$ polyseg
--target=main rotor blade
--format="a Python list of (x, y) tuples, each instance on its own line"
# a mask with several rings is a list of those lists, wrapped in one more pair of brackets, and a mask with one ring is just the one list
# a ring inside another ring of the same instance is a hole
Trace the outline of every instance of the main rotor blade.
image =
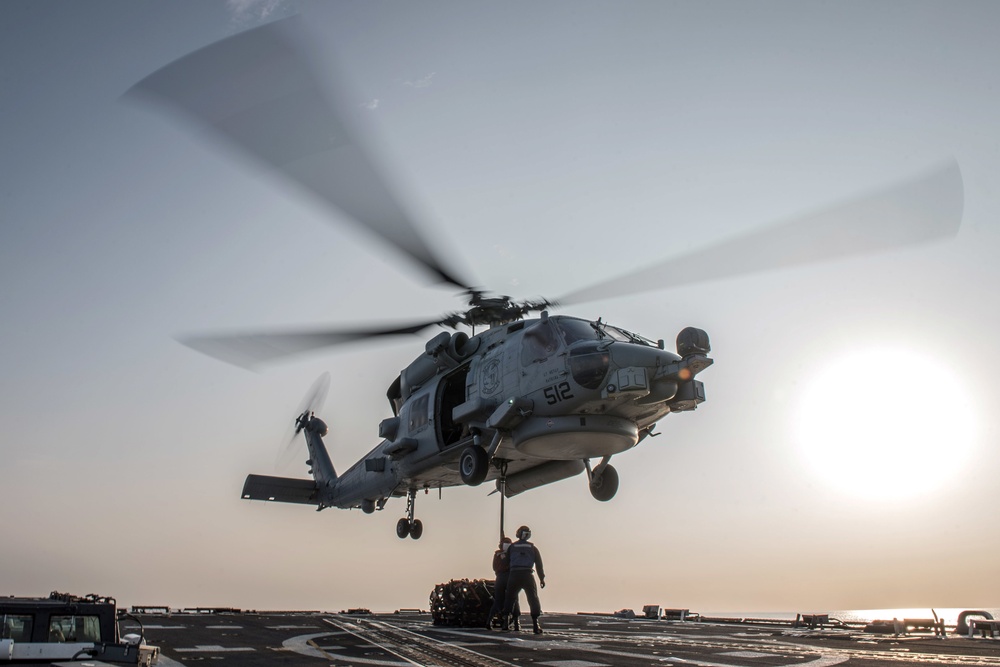
[(955, 236), (961, 223), (964, 200), (962, 176), (957, 162), (951, 161), (909, 181), (821, 212), (793, 219), (715, 244), (698, 251), (573, 292), (556, 301), (560, 306), (686, 284), (690, 284), (785, 267), (827, 261), (843, 257), (868, 254)]
[(314, 382), (299, 404), (298, 408), (295, 414), (295, 418), (304, 413), (318, 413), (324, 405), (331, 382), (331, 376), (329, 372), (325, 370)]
[(297, 354), (371, 338), (418, 333), (424, 329), (443, 322), (433, 321), (383, 329), (347, 331), (326, 330), (233, 334), (209, 336), (178, 337), (179, 342), (199, 352), (228, 363), (245, 368), (252, 369), (261, 364)]
[(468, 290), (467, 283), (437, 260), (407, 212), (402, 207), (350, 125), (346, 95), (322, 88), (298, 45), (306, 38), (296, 17), (277, 21), (214, 43), (169, 64), (133, 86), (126, 94), (149, 98), (191, 119), (215, 136), (343, 212), (426, 268), (436, 279)]

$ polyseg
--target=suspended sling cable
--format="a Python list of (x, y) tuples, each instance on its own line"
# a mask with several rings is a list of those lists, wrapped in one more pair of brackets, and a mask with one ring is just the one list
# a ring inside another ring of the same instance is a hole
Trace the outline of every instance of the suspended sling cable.
[(500, 470), (501, 474), (499, 478), (500, 504), (500, 542), (502, 543), (505, 536), (504, 526), (505, 518), (506, 479), (507, 462), (503, 461), (500, 466)]

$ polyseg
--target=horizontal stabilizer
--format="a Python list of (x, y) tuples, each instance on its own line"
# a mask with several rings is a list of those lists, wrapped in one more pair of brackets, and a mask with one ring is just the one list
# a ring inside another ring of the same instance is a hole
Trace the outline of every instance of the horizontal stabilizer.
[(243, 499), (318, 505), (318, 487), (315, 481), (307, 479), (290, 478), (249, 474), (246, 479), (242, 494)]

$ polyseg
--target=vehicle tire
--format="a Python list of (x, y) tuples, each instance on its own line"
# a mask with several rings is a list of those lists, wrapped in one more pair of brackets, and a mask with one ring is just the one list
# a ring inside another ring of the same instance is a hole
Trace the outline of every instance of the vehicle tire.
[(410, 533), (411, 529), (409, 521), (405, 518), (401, 518), (397, 523), (396, 528), (396, 532), (397, 536), (401, 539), (405, 539)]
[(415, 519), (412, 523), (409, 528), (409, 535), (412, 539), (416, 540), (420, 538), (423, 532), (422, 523), (419, 519)]
[(590, 484), (590, 490), (592, 495), (596, 500), (604, 502), (611, 500), (616, 495), (619, 485), (619, 476), (616, 469), (612, 466), (608, 464), (603, 471), (600, 476), (593, 478)]
[(465, 484), (471, 486), (476, 486), (482, 483), (485, 479), (488, 472), (489, 462), (488, 457), (484, 449), (475, 445), (467, 446), (462, 453), (459, 462), (460, 476)]

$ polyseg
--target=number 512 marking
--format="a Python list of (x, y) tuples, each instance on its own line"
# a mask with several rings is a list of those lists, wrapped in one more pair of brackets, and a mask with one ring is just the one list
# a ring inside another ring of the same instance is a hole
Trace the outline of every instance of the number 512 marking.
[(548, 387), (544, 389), (544, 395), (548, 404), (553, 405), (561, 401), (568, 399), (573, 398), (571, 388), (568, 382), (565, 381)]

